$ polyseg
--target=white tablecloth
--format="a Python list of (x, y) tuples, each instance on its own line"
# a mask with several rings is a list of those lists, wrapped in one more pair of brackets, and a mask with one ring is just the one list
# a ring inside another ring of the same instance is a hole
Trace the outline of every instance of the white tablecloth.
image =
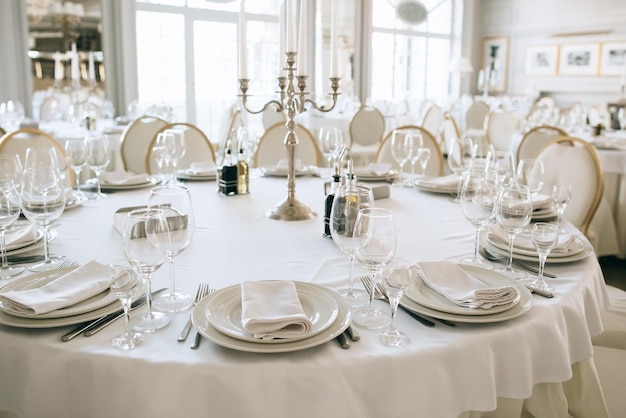
[[(28, 330), (0, 326), (0, 411), (13, 411), (20, 417), (254, 417), (449, 417), (477, 415), (469, 412), (521, 407), (523, 399), (531, 397), (542, 405), (544, 416), (555, 416), (545, 402), (560, 410), (581, 408), (595, 417), (605, 415), (603, 400), (595, 372), (591, 337), (602, 332), (600, 312), (608, 303), (599, 262), (592, 256), (574, 264), (550, 265), (549, 270), (557, 274), (555, 299), (533, 297), (533, 308), (522, 316), (502, 323), (424, 327), (400, 310), (397, 325), (411, 338), (407, 347), (391, 348), (380, 345), (377, 331), (360, 330), (363, 339), (345, 351), (334, 341), (299, 352), (263, 355), (234, 351), (203, 341), (198, 351), (175, 340), (190, 312), (172, 314), (170, 326), (147, 336), (144, 345), (126, 353), (112, 348), (109, 340), (123, 330), (122, 320), (90, 338), (80, 337), (64, 344), (59, 337), (71, 328)], [(177, 259), (178, 289), (193, 293), (201, 281), (218, 289), (245, 280), (277, 279), (305, 281), (337, 289), (347, 284), (347, 257), (327, 238), (322, 238), (323, 179), (298, 177), (296, 193), (300, 200), (316, 210), (318, 217), (310, 221), (286, 222), (267, 219), (264, 212), (286, 197), (286, 179), (261, 177), (251, 182), (251, 195), (224, 197), (217, 194), (215, 183), (190, 183), (197, 225), (192, 244)], [(415, 261), (448, 259), (455, 260), (473, 251), (474, 229), (447, 195), (432, 195), (412, 189), (392, 188), (390, 198), (375, 202), (394, 211), (398, 232), (398, 256)], [(123, 256), (121, 237), (113, 228), (113, 212), (120, 207), (147, 203), (149, 189), (117, 193), (66, 212), (57, 227), (58, 236), (51, 244), (52, 253), (68, 255), (82, 263), (94, 259), (105, 263)], [(167, 267), (156, 272), (153, 289), (168, 285)], [(532, 409), (533, 400), (524, 405)]]

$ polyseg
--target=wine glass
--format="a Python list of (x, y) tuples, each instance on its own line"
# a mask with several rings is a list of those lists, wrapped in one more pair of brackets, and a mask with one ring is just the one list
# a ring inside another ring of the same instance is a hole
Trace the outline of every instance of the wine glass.
[(332, 161), (339, 151), (341, 147), (342, 143), (342, 139), (341, 132), (336, 128), (320, 128), (319, 135), (319, 142), (321, 151), (327, 161), (327, 165), (332, 173)]
[(513, 245), (515, 237), (529, 224), (532, 214), (532, 206), (530, 194), (528, 187), (518, 184), (502, 187), (496, 203), (496, 218), (497, 222), (507, 234), (508, 238), (508, 258), (507, 265), (502, 271), (516, 279), (523, 278), (512, 268), (513, 250)]
[(165, 146), (156, 142), (152, 149), (152, 155), (154, 159), (157, 166), (158, 173), (155, 177), (156, 182), (160, 182), (164, 180), (163, 170), (163, 166), (165, 158), (167, 151)]
[(571, 188), (572, 187), (558, 184), (553, 186), (551, 195), (554, 207), (557, 213), (557, 225), (560, 229), (561, 220), (565, 210), (570, 202), (571, 194)]
[(401, 346), (406, 345), (409, 341), (407, 336), (396, 328), (396, 316), (398, 305), (406, 290), (410, 286), (412, 279), (413, 269), (409, 262), (403, 259), (397, 258), (393, 258), (382, 270), (381, 286), (388, 298), (391, 310), (391, 321), (387, 329), (379, 335), (379, 339), (383, 345), (390, 346)]
[(431, 155), (431, 151), (430, 148), (425, 147), (418, 150), (418, 161), (420, 165), (421, 172), (421, 176), (424, 177), (426, 171), (427, 165)]
[(368, 304), (354, 312), (353, 320), (355, 324), (368, 329), (377, 329), (385, 327), (389, 322), (390, 318), (389, 314), (374, 308), (374, 294), (381, 270), (394, 256), (396, 249), (396, 230), (392, 212), (382, 208), (366, 208), (360, 210), (356, 221), (353, 238), (356, 257), (359, 262), (371, 272), (371, 286)]
[(497, 176), (498, 183), (501, 185), (505, 185), (511, 182), (515, 175), (515, 169), (513, 159), (513, 154), (509, 151), (496, 150), (495, 152), (493, 161), (488, 170), (495, 172)]
[(120, 301), (124, 311), (125, 325), (124, 333), (112, 339), (112, 346), (117, 349), (128, 350), (136, 347), (143, 343), (144, 339), (143, 335), (135, 331), (131, 325), (130, 316), (130, 309), (132, 301), (136, 299), (140, 294), (144, 292), (146, 281), (126, 260), (117, 260), (109, 265), (110, 270), (109, 279), (110, 288)]
[(545, 282), (544, 275), (544, 269), (547, 258), (549, 254), (556, 245), (558, 241), (559, 231), (558, 226), (546, 223), (539, 222), (534, 224), (531, 235), (533, 244), (538, 254), (539, 260), (539, 273), (536, 279), (531, 284), (542, 290), (550, 292), (554, 291), (553, 287)]
[(86, 145), (84, 139), (68, 139), (65, 143), (65, 153), (69, 164), (75, 175), (75, 195), (78, 197), (83, 195), (83, 193), (80, 189), (80, 174), (83, 168), (87, 163), (87, 156)]
[(476, 168), (484, 170), (488, 170), (490, 166), (493, 162), (495, 154), (495, 150), (494, 145), (483, 141), (473, 143), (472, 156), (472, 168)]
[(415, 164), (419, 161), (421, 166), (421, 159), (422, 153), (428, 148), (424, 148), (424, 144), (423, 139), (421, 132), (415, 130), (410, 132), (413, 139), (413, 144), (415, 148), (415, 152), (413, 152), (410, 158), (411, 164), (411, 170), (412, 178), (415, 178)]
[(518, 164), (515, 178), (517, 183), (528, 187), (531, 196), (539, 193), (542, 189), (544, 180), (543, 181), (544, 172), (543, 163), (541, 160), (529, 159), (523, 159)]
[(414, 146), (415, 136), (410, 131), (402, 130), (395, 130), (392, 132), (391, 143), (391, 152), (394, 159), (398, 162), (400, 169), (399, 184), (404, 185), (406, 184), (403, 170), (405, 163), (411, 159), (415, 148)]
[(259, 138), (255, 130), (250, 128), (243, 127), (239, 127), (237, 133), (237, 139), (240, 146), (244, 150), (245, 154), (245, 160), (251, 168), (253, 161), (254, 155), (258, 146), (258, 142)]
[(192, 305), (193, 299), (191, 295), (175, 291), (175, 259), (189, 244), (193, 236), (195, 227), (193, 207), (190, 194), (188, 188), (184, 186), (167, 185), (153, 188), (150, 194), (148, 206), (152, 208), (168, 208), (163, 211), (174, 211), (176, 215), (168, 218), (169, 234), (170, 234), (169, 245), (166, 254), (169, 263), (170, 285), (169, 292), (157, 296), (153, 301), (153, 306), (161, 311), (174, 312), (185, 310)]
[(354, 278), (353, 276), (354, 262), (356, 257), (354, 247), (353, 235), (357, 217), (359, 213), (360, 209), (372, 207), (374, 199), (371, 188), (365, 186), (355, 185), (348, 185), (337, 188), (335, 194), (331, 208), (330, 223), (331, 236), (335, 244), (348, 256), (349, 262), (349, 288), (340, 294), (351, 301), (352, 306), (359, 306), (367, 302), (367, 293), (361, 290), (354, 289), (353, 282)]
[(170, 178), (170, 182), (175, 183), (176, 181), (176, 172), (180, 161), (185, 154), (186, 148), (185, 136), (183, 131), (179, 129), (166, 129), (165, 132), (166, 146), (168, 150), (168, 153), (172, 167), (172, 174)]
[(35, 223), (43, 230), (44, 252), (44, 261), (29, 267), (31, 271), (39, 272), (59, 268), (64, 259), (59, 257), (49, 257), (49, 230), (53, 222), (61, 216), (65, 207), (65, 194), (63, 185), (56, 162), (56, 154), (53, 148), (49, 148), (51, 160), (46, 164), (43, 158), (33, 157), (44, 149), (31, 149), (27, 153), (24, 174), (22, 183), (20, 203), (22, 211), (28, 220)]
[(91, 170), (96, 174), (96, 192), (91, 194), (89, 198), (98, 200), (107, 196), (101, 192), (101, 182), (100, 178), (101, 174), (110, 162), (109, 145), (107, 135), (97, 134), (88, 134), (85, 139), (87, 164)]
[(465, 217), (475, 227), (475, 239), (473, 257), (466, 259), (462, 259), (461, 263), (487, 268), (492, 268), (492, 266), (482, 260), (479, 256), (479, 244), (481, 231), (486, 228), (495, 214), (495, 202), (494, 189), (489, 184), (486, 172), (481, 168), (476, 167), (472, 169), (465, 175), (463, 180), (460, 198), (460, 205)]
[(0, 154), (0, 249), (2, 260), (0, 268), (0, 280), (22, 273), (25, 268), (19, 267), (9, 266), (7, 260), (5, 234), (11, 227), (18, 218), (20, 213), (20, 191), (23, 171), (21, 162), (17, 154)]
[(471, 167), (473, 151), (473, 141), (467, 137), (463, 137), (461, 138), (454, 138), (451, 142), (449, 151), (447, 157), (447, 162), (448, 166), (453, 173), (459, 177), (459, 181), (457, 195), (454, 201), (458, 203), (460, 191), (462, 174)]
[(163, 312), (153, 312), (151, 292), (151, 281), (153, 273), (158, 270), (165, 261), (167, 250), (169, 246), (169, 227), (162, 209), (146, 208), (130, 211), (125, 224), (123, 238), (125, 255), (130, 264), (142, 274), (146, 281), (146, 290), (147, 310), (144, 315), (133, 320), (133, 328), (139, 332), (152, 332), (167, 326), (171, 320)]

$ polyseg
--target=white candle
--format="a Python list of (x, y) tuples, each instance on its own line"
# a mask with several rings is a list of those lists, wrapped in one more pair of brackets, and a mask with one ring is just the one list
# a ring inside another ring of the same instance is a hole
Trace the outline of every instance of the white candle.
[(278, 58), (279, 72), (283, 70), (285, 59), (285, 11), (284, 4), (281, 4), (279, 14), (279, 49)]
[(286, 26), (287, 43), (286, 44), (286, 52), (297, 52), (296, 48), (295, 39), (295, 16), (294, 18), (295, 10), (295, 0), (286, 0), (286, 8), (285, 12), (287, 25)]
[(95, 75), (94, 56), (93, 51), (90, 51), (88, 55), (88, 77), (89, 81), (95, 81)]
[(338, 65), (337, 54), (337, 27), (336, 4), (336, 0), (332, 0), (331, 9), (331, 24), (330, 47), (330, 77), (339, 77)]
[(307, 29), (306, 22), (306, 0), (301, 0), (300, 3), (299, 33), (298, 42), (297, 67), (297, 74), (301, 76), (307, 75), (306, 62), (306, 33)]
[(72, 44), (71, 59), (71, 79), (74, 80), (78, 80), (79, 78), (79, 70), (78, 55), (75, 42)]
[(60, 58), (60, 53), (57, 51), (54, 55), (55, 67), (54, 74), (55, 80), (59, 81), (63, 79), (63, 67)]
[(247, 57), (246, 32), (245, 9), (245, 0), (241, 0), (240, 6), (239, 23), (239, 51), (240, 55), (239, 60), (239, 79), (247, 79)]

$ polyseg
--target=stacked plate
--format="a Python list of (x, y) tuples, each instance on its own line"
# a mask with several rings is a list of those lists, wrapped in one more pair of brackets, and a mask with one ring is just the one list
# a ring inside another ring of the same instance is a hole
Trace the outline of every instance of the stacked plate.
[(6, 254), (9, 259), (13, 256), (19, 255), (42, 247), (43, 243), (43, 232), (28, 221), (26, 220), (18, 220), (6, 233)]
[(408, 288), (400, 304), (411, 311), (435, 318), (458, 322), (473, 323), (487, 323), (505, 321), (520, 316), (529, 310), (532, 305), (532, 297), (530, 292), (523, 284), (515, 282), (500, 273), (472, 266), (460, 265), (461, 268), (486, 285), (494, 288), (506, 286), (511, 286), (517, 288), (519, 297), (509, 304), (496, 306), (490, 309), (461, 307), (431, 288), (418, 276), (417, 280)]
[(200, 171), (189, 168), (190, 169), (186, 169), (178, 170), (177, 174), (177, 178), (182, 180), (193, 181), (212, 181), (217, 179), (217, 173), (216, 169), (204, 171)]
[(101, 189), (105, 192), (131, 190), (149, 187), (153, 186), (156, 182), (146, 174), (121, 176), (123, 175), (115, 175), (112, 173), (107, 173), (110, 175), (102, 177), (101, 184)]
[[(275, 166), (268, 166), (260, 168), (260, 175), (267, 177), (287, 177), (288, 173), (288, 167), (281, 165), (277, 165)], [(294, 171), (296, 176), (318, 175), (318, 168), (313, 166), (302, 166), (300, 167), (296, 167)]]
[(241, 322), (241, 286), (237, 284), (212, 293), (200, 301), (196, 306), (192, 314), (192, 322), (200, 334), (216, 344), (236, 350), (261, 353), (271, 353), (295, 351), (317, 346), (335, 338), (347, 328), (351, 320), (351, 306), (339, 295), (331, 290), (315, 284), (300, 282), (294, 282), (304, 311), (313, 324), (311, 333), (301, 338), (264, 340), (256, 338), (245, 330)]
[(359, 181), (369, 182), (382, 181), (391, 181), (398, 177), (398, 172), (390, 168), (386, 170), (377, 171), (372, 169), (368, 166), (369, 167), (358, 167), (354, 168), (354, 173)]
[[(12, 311), (0, 304), (0, 324), (9, 326), (25, 328), (49, 328), (77, 324), (99, 318), (121, 309), (120, 302), (109, 288), (99, 294), (68, 307), (42, 314), (38, 314)], [(35, 289), (41, 287), (76, 268), (76, 266), (64, 269), (60, 269), (28, 275), (14, 280), (2, 288), (2, 291)]]
[(436, 193), (443, 193), (448, 194), (453, 193), (457, 193), (459, 185), (459, 177), (454, 174), (450, 175), (438, 177), (425, 176), (416, 179), (414, 183), (419, 190)]

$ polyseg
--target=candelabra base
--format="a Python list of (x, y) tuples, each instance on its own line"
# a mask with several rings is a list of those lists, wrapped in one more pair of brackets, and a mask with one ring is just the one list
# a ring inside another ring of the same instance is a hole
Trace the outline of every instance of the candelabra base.
[(318, 215), (304, 204), (293, 198), (287, 198), (286, 200), (280, 203), (266, 213), (266, 216), (272, 219), (288, 221), (292, 221), (307, 220), (315, 218)]

